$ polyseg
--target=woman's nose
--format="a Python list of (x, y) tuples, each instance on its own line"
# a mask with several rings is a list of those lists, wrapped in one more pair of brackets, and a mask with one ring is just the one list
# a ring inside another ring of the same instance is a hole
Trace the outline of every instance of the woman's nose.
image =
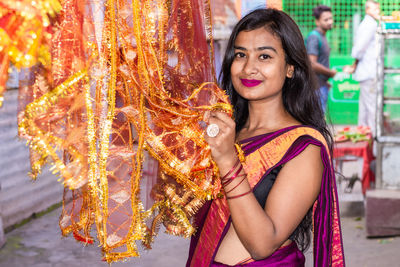
[(257, 73), (258, 69), (257, 68), (257, 64), (253, 61), (255, 60), (249, 59), (248, 59), (245, 64), (243, 69), (244, 73), (248, 75)]

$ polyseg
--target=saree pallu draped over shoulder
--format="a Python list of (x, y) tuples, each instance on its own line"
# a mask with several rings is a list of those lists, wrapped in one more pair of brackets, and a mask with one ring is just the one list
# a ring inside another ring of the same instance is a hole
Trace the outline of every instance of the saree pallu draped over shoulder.
[[(325, 139), (319, 131), (313, 128), (305, 126), (292, 126), (278, 131), (253, 137), (242, 141), (243, 149), (246, 156), (246, 160), (243, 166), (247, 175), (249, 183), (254, 190), (265, 175), (278, 166), (284, 164), (299, 154), (310, 144), (321, 147), (321, 156), (324, 167), (320, 193), (313, 207), (313, 236), (314, 266), (322, 267), (335, 266), (345, 266), (340, 223), (337, 193), (334, 172), (330, 152)], [(196, 219), (198, 231), (191, 241), (187, 267), (202, 267), (211, 266), (218, 248), (226, 233), (231, 223), (230, 214), (226, 198), (221, 198), (208, 203), (200, 211)], [(281, 266), (280, 261), (289, 248), (295, 253), (299, 252), (294, 242), (285, 249), (279, 249), (266, 259), (260, 261), (256, 261), (243, 266)], [(293, 257), (293, 264), (284, 264), (284, 266), (296, 266), (296, 257)], [(286, 257), (286, 261), (291, 259)]]

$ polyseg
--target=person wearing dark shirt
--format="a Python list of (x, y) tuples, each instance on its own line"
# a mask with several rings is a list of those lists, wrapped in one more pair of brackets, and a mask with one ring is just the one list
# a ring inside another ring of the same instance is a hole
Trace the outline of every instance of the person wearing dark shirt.
[(309, 58), (311, 62), (313, 71), (315, 72), (318, 78), (320, 95), (321, 105), (325, 113), (326, 109), (329, 88), (328, 79), (335, 76), (336, 70), (330, 68), (329, 55), (330, 57), (330, 48), (327, 41), (326, 36), (327, 31), (332, 30), (333, 22), (333, 18), (331, 8), (323, 5), (319, 5), (313, 9), (312, 15), (316, 18), (315, 19), (316, 28), (310, 32), (306, 39), (306, 47)]

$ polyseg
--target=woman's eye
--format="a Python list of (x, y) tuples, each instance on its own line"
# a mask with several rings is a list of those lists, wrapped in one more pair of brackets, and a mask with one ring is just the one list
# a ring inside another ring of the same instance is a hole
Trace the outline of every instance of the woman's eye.
[(242, 52), (238, 52), (236, 53), (235, 54), (235, 58), (241, 58), (245, 57), (245, 54)]
[(272, 58), (270, 56), (266, 54), (262, 54), (261, 56), (260, 54), (260, 59), (266, 60), (267, 59)]

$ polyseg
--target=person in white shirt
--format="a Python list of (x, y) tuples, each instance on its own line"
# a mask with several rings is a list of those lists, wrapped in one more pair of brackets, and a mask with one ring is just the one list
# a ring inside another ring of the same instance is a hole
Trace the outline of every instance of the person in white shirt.
[(378, 25), (377, 21), (380, 15), (380, 6), (377, 1), (369, 0), (365, 4), (365, 10), (366, 14), (359, 26), (357, 30), (351, 55), (355, 60), (354, 64), (350, 66), (346, 66), (343, 70), (349, 73), (354, 73), (353, 79), (360, 83), (359, 111), (358, 118), (358, 125), (369, 126), (374, 136), (376, 132), (376, 99), (377, 95), (376, 80), (376, 63), (378, 55), (376, 47), (376, 32)]

